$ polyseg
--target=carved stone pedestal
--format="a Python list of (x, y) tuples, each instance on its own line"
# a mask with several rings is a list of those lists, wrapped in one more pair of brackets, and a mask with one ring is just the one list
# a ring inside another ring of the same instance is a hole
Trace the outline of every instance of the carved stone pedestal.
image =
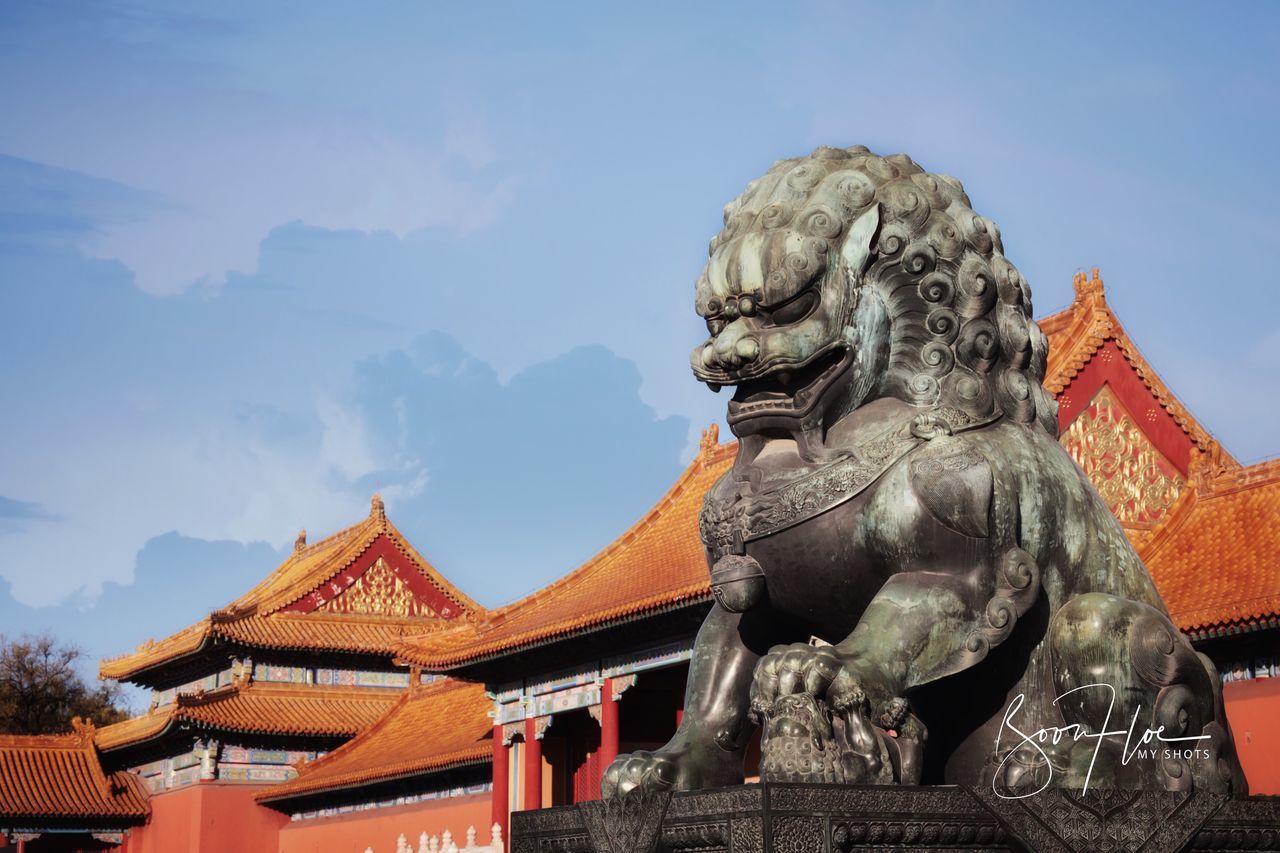
[(865, 850), (984, 851), (1171, 853), (1175, 851), (1280, 850), (1280, 798), (1229, 800), (1216, 794), (1091, 789), (1086, 795), (1055, 789), (1020, 800), (1001, 799), (988, 791), (955, 786), (919, 787), (870, 787), (794, 784), (763, 784), (686, 793), (641, 796), (634, 792), (616, 800), (513, 814), (511, 853), (808, 853), (846, 853)]

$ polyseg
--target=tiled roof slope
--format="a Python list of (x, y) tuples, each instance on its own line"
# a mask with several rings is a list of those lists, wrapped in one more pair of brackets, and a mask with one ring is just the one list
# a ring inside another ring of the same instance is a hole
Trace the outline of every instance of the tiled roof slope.
[[(101, 662), (100, 677), (134, 681), (202, 649), (215, 637), (255, 648), (352, 652), (390, 656), (393, 645), (406, 633), (420, 633), (462, 615), (472, 617), (484, 610), (443, 577), (388, 520), (380, 498), (374, 497), (371, 514), (359, 523), (308, 546), (302, 536), (294, 553), (254, 588), (224, 608), (159, 642), (149, 641), (130, 654)], [(301, 613), (286, 611), (315, 590), (333, 582), (344, 570), (380, 549), (408, 562), (424, 579), (433, 592), (452, 611), (441, 618), (429, 616), (393, 616), (319, 612)]]
[(493, 706), (480, 685), (446, 679), (424, 687), (407, 691), (386, 715), (369, 729), (329, 754), (302, 766), (298, 777), (259, 793), (256, 797), (260, 802), (269, 803), (410, 776), (430, 773), (487, 760), (491, 752), (491, 720), (488, 715)]
[(21, 825), (24, 820), (57, 819), (84, 821), (87, 826), (141, 824), (149, 813), (148, 797), (138, 778), (127, 772), (105, 773), (95, 751), (93, 727), (75, 720), (75, 732), (66, 735), (40, 736), (0, 735), (0, 825)]
[(1177, 625), (1197, 639), (1275, 626), (1280, 615), (1280, 459), (1247, 467), (1202, 473), (1189, 484), (1155, 533), (1142, 554)]
[(633, 527), (576, 570), (531, 595), (488, 613), (486, 618), (406, 640), (396, 648), (402, 658), (434, 670), (445, 670), (518, 648), (542, 643), (671, 606), (709, 598), (710, 589), (704, 552), (696, 529), (704, 494), (731, 466), (737, 443), (719, 445), (714, 425), (704, 436), (700, 453), (661, 500)]
[(250, 684), (239, 683), (202, 694), (180, 694), (174, 704), (98, 730), (95, 738), (98, 748), (105, 752), (125, 748), (160, 736), (175, 728), (186, 728), (266, 735), (329, 737), (350, 737), (369, 727), (399, 700), (403, 691), (387, 688), (256, 683)]

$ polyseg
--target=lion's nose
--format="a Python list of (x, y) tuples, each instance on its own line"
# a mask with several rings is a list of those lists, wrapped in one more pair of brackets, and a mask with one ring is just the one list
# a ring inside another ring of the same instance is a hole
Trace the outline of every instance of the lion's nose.
[(733, 337), (722, 335), (716, 338), (708, 349), (704, 350), (704, 362), (709, 367), (727, 370), (735, 370), (755, 360), (759, 356), (760, 348), (759, 343), (753, 336), (741, 336)]

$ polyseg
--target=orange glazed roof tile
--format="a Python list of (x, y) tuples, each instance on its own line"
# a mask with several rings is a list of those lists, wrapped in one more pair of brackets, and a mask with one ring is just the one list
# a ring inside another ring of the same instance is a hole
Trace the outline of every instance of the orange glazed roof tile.
[[(235, 601), (197, 623), (158, 642), (148, 641), (133, 653), (100, 662), (100, 677), (129, 680), (201, 651), (213, 640), (221, 639), (253, 648), (334, 651), (391, 656), (394, 644), (406, 633), (422, 633), (460, 616), (470, 618), (485, 611), (442, 576), (388, 520), (380, 498), (375, 496), (370, 516), (358, 523), (309, 546), (302, 534), (293, 553), (265, 579)], [(339, 593), (353, 581), (347, 569), (383, 554), (398, 563), (403, 563), (437, 604), (436, 615), (383, 615), (364, 613), (336, 613), (318, 609), (311, 601), (312, 596), (323, 606), (330, 587)]]
[(1096, 266), (1088, 277), (1081, 271), (1074, 276), (1075, 298), (1069, 307), (1038, 321), (1050, 344), (1044, 387), (1057, 398), (1108, 340), (1113, 340), (1145, 386), (1199, 450), (1215, 462), (1233, 466), (1238, 464), (1196, 420), (1154, 371), (1127, 334), (1106, 301), (1104, 283)]
[(446, 679), (422, 688), (409, 690), (376, 724), (329, 754), (302, 766), (298, 777), (261, 792), (255, 798), (260, 802), (267, 803), (438, 771), (488, 760), (491, 753), (492, 720), (488, 716), (492, 706), (481, 685)]
[(705, 493), (731, 466), (737, 444), (718, 445), (715, 425), (704, 434), (700, 453), (661, 500), (627, 532), (574, 571), (529, 596), (488, 613), (485, 618), (421, 636), (410, 637), (396, 647), (401, 658), (432, 670), (445, 670), (498, 655), (511, 649), (535, 645), (663, 608), (710, 598), (710, 584), (704, 551), (698, 535), (698, 518)]
[(76, 719), (74, 732), (66, 735), (46, 736), (0, 735), (0, 819), (7, 823), (29, 819), (44, 818), (76, 819), (86, 821), (109, 820), (113, 823), (142, 823), (149, 813), (148, 797), (139, 779), (128, 772), (104, 773), (94, 746), (94, 728)]
[(174, 704), (98, 730), (95, 739), (98, 749), (112, 751), (150, 740), (179, 727), (265, 735), (288, 735), (326, 737), (351, 737), (372, 725), (399, 700), (403, 691), (384, 688), (257, 683), (232, 685), (202, 694), (179, 694)]
[(1206, 472), (1195, 478), (1162, 520), (1142, 554), (1177, 626), (1197, 640), (1269, 625), (1280, 611), (1280, 459), (1247, 467)]

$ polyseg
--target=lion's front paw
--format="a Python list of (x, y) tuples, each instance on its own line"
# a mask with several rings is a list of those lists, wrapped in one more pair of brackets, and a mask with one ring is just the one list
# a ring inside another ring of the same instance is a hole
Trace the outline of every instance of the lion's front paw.
[(675, 786), (678, 773), (678, 766), (676, 761), (659, 753), (644, 751), (638, 751), (634, 753), (621, 755), (611, 763), (604, 774), (601, 785), (602, 796), (606, 799), (624, 794), (638, 788), (652, 791), (667, 790)]
[(774, 647), (757, 665), (751, 689), (751, 716), (761, 725), (779, 697), (804, 693), (823, 700), (835, 711), (861, 710), (867, 702), (860, 678), (850, 663), (830, 646), (816, 647), (801, 643)]
[(762, 776), (773, 781), (796, 781), (888, 784), (901, 777), (893, 759), (898, 750), (884, 729), (900, 727), (908, 714), (907, 703), (900, 699), (887, 702), (873, 724), (867, 695), (855, 664), (830, 647), (815, 648), (805, 644), (776, 647), (758, 664), (751, 689), (751, 713), (764, 727), (762, 746)]

